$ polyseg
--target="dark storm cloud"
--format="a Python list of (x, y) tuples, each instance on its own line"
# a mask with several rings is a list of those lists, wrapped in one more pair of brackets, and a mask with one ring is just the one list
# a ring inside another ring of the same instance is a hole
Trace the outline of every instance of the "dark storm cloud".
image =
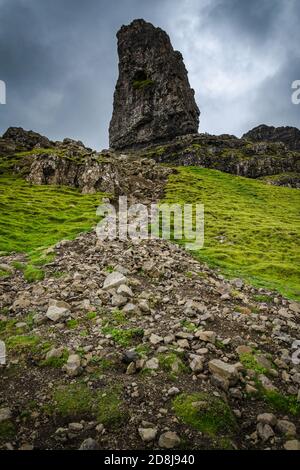
[(300, 107), (291, 104), (291, 82), (300, 78), (300, 2), (296, 0), (113, 0), (0, 0), (0, 79), (7, 83), (7, 106), (0, 105), (0, 133), (10, 125), (18, 125), (36, 130), (54, 139), (60, 139), (68, 136), (79, 139), (96, 148), (107, 146), (107, 131), (112, 109), (112, 99), (117, 73), (116, 32), (122, 24), (128, 24), (132, 19), (142, 17), (167, 30), (176, 48), (182, 51), (202, 114), (201, 121), (201, 130), (213, 133), (228, 132), (240, 135), (250, 127), (261, 123), (299, 125)]

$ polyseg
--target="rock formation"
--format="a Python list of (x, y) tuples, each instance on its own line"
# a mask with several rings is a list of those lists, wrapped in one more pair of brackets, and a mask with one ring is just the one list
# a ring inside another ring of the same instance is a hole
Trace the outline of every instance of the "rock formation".
[(21, 175), (29, 182), (36, 185), (43, 185), (48, 184), (69, 186), (78, 188), (84, 193), (94, 193), (99, 190), (115, 196), (129, 194), (132, 200), (137, 198), (144, 201), (161, 198), (168, 176), (173, 170), (156, 165), (152, 159), (147, 158), (143, 159), (138, 155), (127, 156), (111, 151), (103, 151), (99, 153), (84, 146), (82, 142), (66, 138), (62, 141), (52, 142), (45, 137), (31, 131), (27, 131), (21, 128), (9, 128), (0, 139), (0, 175), (8, 172)]
[(41, 147), (46, 148), (51, 147), (52, 144), (48, 138), (37, 133), (33, 131), (27, 131), (20, 127), (9, 127), (5, 133), (3, 134), (2, 139), (15, 144), (16, 148), (21, 150), (26, 149), (31, 149), (35, 147)]
[(289, 150), (293, 150), (300, 151), (300, 130), (295, 127), (288, 127), (290, 126), (282, 127), (278, 127), (263, 125), (259, 125), (245, 134), (244, 133), (243, 138), (256, 142), (260, 141), (283, 142)]
[(168, 35), (162, 30), (143, 20), (135, 20), (128, 26), (123, 26), (118, 33), (119, 75), (114, 96), (114, 109), (109, 131), (111, 148), (118, 149), (129, 148), (151, 143), (168, 140), (180, 135), (192, 134), (198, 131), (200, 113), (195, 101), (194, 92), (190, 87), (186, 70), (181, 53), (173, 49)]
[(300, 152), (291, 151), (281, 142), (252, 142), (229, 135), (223, 135), (217, 136), (206, 134), (200, 134), (196, 136), (182, 136), (162, 145), (153, 145), (139, 151), (140, 156), (148, 156), (160, 163), (169, 163), (173, 165), (186, 166), (196, 166), (210, 168), (229, 173), (250, 178), (260, 178), (272, 175), (280, 175), (290, 173), (294, 173), (293, 178), (289, 175), (289, 180), (288, 184), (298, 188), (299, 183), (300, 165)]
[(20, 128), (9, 128), (0, 140), (0, 174), (9, 169), (20, 174), (33, 184), (58, 184), (76, 187), (86, 194), (98, 191), (106, 191), (113, 194), (142, 193), (147, 199), (157, 194), (156, 187), (160, 193), (170, 170), (155, 164), (153, 162), (189, 166), (200, 166), (251, 178), (265, 178), (267, 183), (296, 188), (300, 188), (300, 152), (290, 150), (281, 142), (253, 142), (230, 135), (222, 135), (218, 136), (203, 134), (179, 136), (162, 144), (151, 144), (135, 151), (126, 156), (112, 150), (104, 150), (100, 153), (84, 146), (82, 142), (66, 139), (62, 142), (52, 142), (45, 137), (31, 131), (26, 131)]

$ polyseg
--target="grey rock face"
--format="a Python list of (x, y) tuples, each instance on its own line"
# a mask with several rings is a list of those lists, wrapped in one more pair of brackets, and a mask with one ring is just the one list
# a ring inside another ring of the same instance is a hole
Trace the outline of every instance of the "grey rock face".
[(289, 150), (300, 151), (300, 130), (295, 127), (291, 127), (287, 126), (283, 127), (278, 127), (263, 125), (259, 125), (243, 135), (243, 138), (256, 142), (260, 141), (283, 142)]
[(110, 146), (115, 149), (128, 148), (171, 139), (177, 136), (194, 133), (198, 131), (200, 113), (194, 98), (194, 91), (190, 87), (186, 70), (181, 53), (173, 49), (168, 35), (162, 30), (143, 20), (135, 20), (128, 26), (123, 26), (118, 33), (119, 75), (114, 96), (114, 109), (110, 127)]
[(49, 148), (52, 144), (47, 137), (41, 135), (35, 132), (31, 131), (27, 131), (20, 127), (11, 127), (3, 134), (2, 138), (13, 143), (22, 148), (27, 149), (31, 149), (35, 147), (35, 146), (39, 146), (45, 148)]
[(200, 166), (251, 178), (264, 178), (268, 176), (277, 176), (270, 179), (270, 184), (285, 185), (293, 187), (299, 187), (300, 160), (300, 152), (288, 150), (285, 144), (281, 142), (251, 142), (245, 139), (239, 139), (233, 136), (227, 135), (214, 136), (207, 134), (199, 134), (197, 135), (180, 136), (171, 141), (162, 145), (150, 145), (146, 148), (139, 151), (141, 156), (148, 156), (160, 163), (171, 163), (172, 165), (189, 166)]

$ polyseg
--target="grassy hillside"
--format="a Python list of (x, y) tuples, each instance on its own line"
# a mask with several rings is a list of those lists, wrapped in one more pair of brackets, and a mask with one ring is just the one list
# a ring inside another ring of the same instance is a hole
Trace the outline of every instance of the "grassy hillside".
[(191, 167), (179, 167), (179, 173), (171, 176), (167, 188), (165, 202), (179, 203), (188, 203), (199, 202), (205, 204), (205, 248), (195, 253), (198, 257), (212, 265), (222, 268), (223, 272), (232, 276), (244, 278), (256, 285), (278, 290), (279, 292), (292, 298), (300, 299), (300, 253), (299, 249), (300, 229), (300, 194), (299, 190), (266, 185), (260, 181), (239, 177), (213, 170)]
[(90, 230), (97, 220), (96, 209), (101, 201), (101, 194), (83, 195), (74, 189), (64, 187), (48, 186), (32, 186), (22, 179), (11, 175), (0, 175), (0, 209), (1, 213), (0, 226), (0, 253), (5, 254), (11, 252), (27, 252), (30, 263), (27, 267), (28, 278), (34, 280), (43, 274), (36, 269), (50, 258), (44, 254), (46, 249), (61, 240), (74, 238), (81, 232)]

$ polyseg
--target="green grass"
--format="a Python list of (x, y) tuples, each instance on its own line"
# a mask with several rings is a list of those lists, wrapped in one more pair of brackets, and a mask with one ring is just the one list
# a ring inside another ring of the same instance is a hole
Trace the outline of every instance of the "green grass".
[(236, 424), (235, 418), (229, 406), (221, 399), (205, 393), (198, 393), (188, 394), (184, 393), (177, 396), (173, 401), (173, 409), (177, 417), (184, 423), (196, 430), (204, 433), (211, 437), (216, 437), (222, 434), (230, 434), (234, 431)]
[[(202, 203), (205, 207), (205, 243), (203, 249), (193, 252), (199, 259), (206, 262), (211, 266), (220, 267), (224, 274), (230, 277), (240, 277), (256, 286), (264, 287), (276, 290), (282, 294), (291, 298), (300, 300), (300, 252), (299, 247), (300, 225), (300, 194), (298, 190), (282, 187), (269, 186), (259, 181), (236, 176), (214, 170), (192, 167), (178, 167), (178, 173), (170, 176), (166, 191), (164, 202), (173, 203)], [(219, 237), (223, 238), (222, 244)]]
[(262, 303), (271, 303), (273, 302), (273, 298), (270, 296), (262, 294), (257, 294), (259, 295), (254, 295), (253, 298), (254, 301)]
[(103, 194), (83, 195), (75, 189), (65, 187), (49, 186), (34, 186), (15, 176), (5, 174), (0, 176), (0, 209), (1, 213), (0, 230), (0, 251), (5, 253), (16, 252), (23, 252), (28, 255), (29, 263), (18, 266), (24, 273), (25, 278), (30, 282), (43, 279), (44, 273), (40, 267), (53, 259), (53, 255), (45, 255), (45, 250), (63, 239), (74, 239), (79, 233), (88, 231), (96, 224), (99, 219), (96, 215), (96, 209), (101, 202)]
[(41, 269), (37, 268), (33, 265), (27, 265), (24, 271), (24, 278), (25, 278), (27, 282), (33, 282), (43, 280), (45, 276), (45, 272)]

